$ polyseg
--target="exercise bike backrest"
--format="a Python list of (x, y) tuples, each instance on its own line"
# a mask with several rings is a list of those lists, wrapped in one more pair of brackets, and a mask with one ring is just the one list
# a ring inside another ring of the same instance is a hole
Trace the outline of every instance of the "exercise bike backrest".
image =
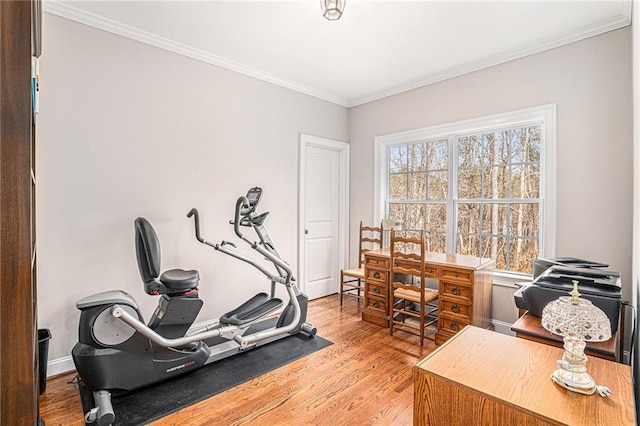
[(134, 220), (136, 254), (139, 272), (144, 283), (145, 292), (151, 295), (155, 295), (166, 294), (170, 296), (176, 296), (181, 295), (186, 296), (197, 295), (198, 291), (199, 275), (198, 271), (192, 270), (173, 269), (166, 271), (160, 275), (161, 259), (161, 255), (160, 244), (156, 233), (151, 224), (145, 218), (139, 217)]

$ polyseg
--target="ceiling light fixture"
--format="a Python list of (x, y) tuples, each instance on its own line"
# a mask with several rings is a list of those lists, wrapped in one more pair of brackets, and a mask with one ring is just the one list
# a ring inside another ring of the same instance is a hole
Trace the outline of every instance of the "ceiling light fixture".
[(327, 20), (338, 20), (342, 16), (346, 0), (321, 0), (321, 7), (323, 15)]

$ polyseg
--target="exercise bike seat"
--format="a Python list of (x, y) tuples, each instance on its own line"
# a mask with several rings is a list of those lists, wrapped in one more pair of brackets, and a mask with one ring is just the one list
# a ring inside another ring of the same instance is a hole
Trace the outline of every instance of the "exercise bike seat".
[(162, 273), (158, 280), (173, 292), (181, 292), (193, 290), (198, 287), (199, 281), (199, 273), (195, 270), (172, 269)]
[(173, 269), (166, 271), (160, 275), (161, 252), (159, 240), (155, 231), (151, 224), (144, 217), (137, 217), (134, 222), (136, 238), (135, 237), (136, 255), (140, 274), (143, 280), (146, 293), (154, 295), (163, 294), (174, 295), (184, 294), (197, 289), (199, 282), (199, 271), (193, 270)]

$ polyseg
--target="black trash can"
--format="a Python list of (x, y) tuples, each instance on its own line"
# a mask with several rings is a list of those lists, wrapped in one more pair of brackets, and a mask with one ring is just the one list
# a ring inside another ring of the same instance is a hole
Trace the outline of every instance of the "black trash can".
[(38, 333), (39, 373), (39, 391), (40, 395), (44, 393), (46, 389), (47, 368), (48, 358), (48, 353), (49, 341), (51, 338), (51, 333), (49, 329), (38, 329)]

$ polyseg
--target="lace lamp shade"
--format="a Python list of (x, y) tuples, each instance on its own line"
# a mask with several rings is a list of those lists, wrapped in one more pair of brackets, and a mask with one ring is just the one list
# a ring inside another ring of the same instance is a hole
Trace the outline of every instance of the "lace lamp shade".
[(558, 299), (550, 303), (543, 309), (542, 316), (542, 324), (545, 329), (552, 333), (562, 336), (574, 336), (581, 340), (591, 342), (601, 342), (611, 339), (611, 325), (609, 319), (603, 311), (594, 305), (588, 300), (577, 297), (562, 296)]

